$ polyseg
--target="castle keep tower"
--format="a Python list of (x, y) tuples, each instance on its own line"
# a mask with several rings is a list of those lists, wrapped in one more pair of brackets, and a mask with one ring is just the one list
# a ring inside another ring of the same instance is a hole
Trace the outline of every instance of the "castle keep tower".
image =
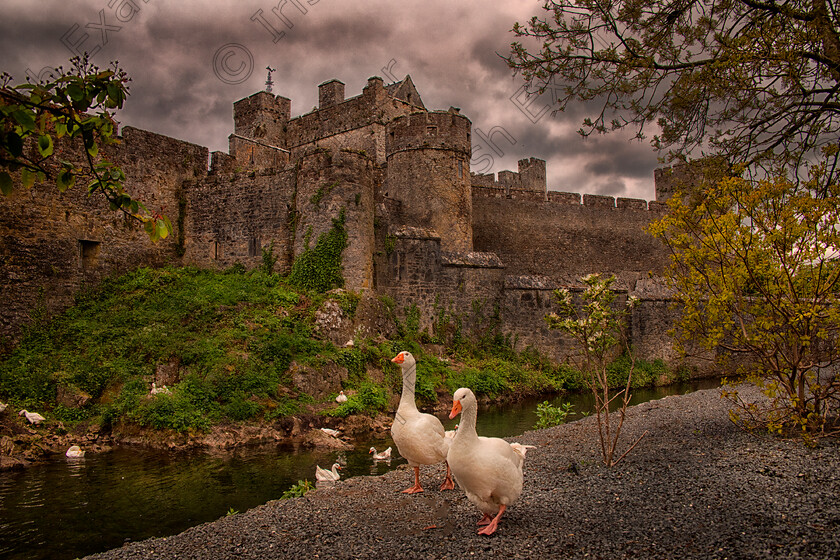
[(441, 237), (441, 250), (448, 252), (472, 252), (472, 207), (469, 163), (471, 151), (471, 121), (454, 110), (446, 111), (416, 113), (396, 118), (386, 126), (386, 138), (387, 175), (384, 191), (392, 198), (400, 201), (405, 225), (432, 229)]

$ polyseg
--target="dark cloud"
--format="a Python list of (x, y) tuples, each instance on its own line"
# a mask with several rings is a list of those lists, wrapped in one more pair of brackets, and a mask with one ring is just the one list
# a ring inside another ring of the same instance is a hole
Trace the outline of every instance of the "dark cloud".
[[(516, 96), (521, 84), (498, 54), (506, 55), (514, 37), (510, 31), (516, 21), (524, 22), (541, 10), (534, 0), (506, 0), (492, 4), (478, 0), (429, 0), (342, 2), (335, 0), (297, 0), (305, 13), (293, 1), (247, 0), (237, 3), (203, 0), (158, 0), (136, 3), (141, 9), (129, 21), (119, 22), (108, 0), (77, 0), (72, 3), (5, 0), (0, 29), (0, 67), (22, 81), (27, 67), (36, 74), (44, 66), (66, 65), (71, 53), (60, 39), (76, 24), (75, 40), (88, 33), (87, 47), (103, 39), (97, 25), (102, 10), (107, 22), (121, 27), (110, 31), (95, 60), (101, 67), (116, 58), (132, 77), (131, 96), (118, 116), (120, 122), (203, 145), (213, 150), (227, 150), (227, 136), (232, 130), (232, 103), (265, 87), (266, 65), (274, 68), (274, 93), (291, 98), (293, 115), (306, 113), (318, 103), (317, 84), (335, 77), (345, 82), (347, 96), (359, 95), (369, 76), (380, 75), (387, 81), (410, 74), (430, 110), (459, 106), (477, 131), (492, 135), (496, 150), (487, 148), (492, 172), (517, 168), (517, 160), (533, 156), (546, 159), (549, 187), (584, 192), (652, 198), (652, 175), (657, 159), (646, 142), (628, 142), (626, 133), (582, 139), (576, 132), (584, 116), (599, 108), (593, 105), (570, 105), (565, 112), (554, 115), (542, 110), (553, 105), (551, 92), (531, 101)], [(229, 45), (236, 45), (235, 57), (220, 71), (218, 62)], [(271, 11), (279, 5), (291, 28)], [(236, 77), (224, 72), (244, 68)], [(477, 146), (482, 140), (478, 134), (473, 135)]]

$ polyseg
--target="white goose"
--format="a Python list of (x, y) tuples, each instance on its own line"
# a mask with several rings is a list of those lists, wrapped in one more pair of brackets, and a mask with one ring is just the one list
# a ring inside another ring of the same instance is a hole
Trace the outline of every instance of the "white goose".
[(335, 400), (338, 403), (342, 403), (347, 402), (348, 398), (345, 394), (343, 390), (338, 394), (338, 395)]
[(375, 447), (371, 447), (368, 453), (373, 455), (373, 461), (391, 461), (391, 452), (393, 448), (389, 447), (379, 454), (376, 450)]
[(497, 529), (498, 523), (507, 507), (518, 499), (522, 491), (524, 454), (530, 446), (509, 443), (499, 438), (479, 437), (476, 432), (477, 404), (476, 397), (469, 388), (460, 388), (454, 394), (450, 420), (460, 413), (462, 417), (459, 427), (451, 443), (447, 458), (454, 477), (467, 496), (484, 514), (478, 525), (487, 525), (477, 532), (483, 535), (492, 535)]
[(36, 425), (46, 420), (43, 416), (38, 413), (29, 412), (24, 409), (19, 412), (19, 416), (25, 416), (26, 420), (32, 424)]
[(78, 445), (73, 445), (66, 451), (65, 456), (69, 458), (81, 458), (85, 456), (85, 451), (81, 449)]
[(337, 471), (343, 469), (338, 463), (334, 463), (331, 470), (327, 470), (320, 467), (321, 466), (316, 465), (316, 480), (323, 482), (337, 482), (340, 478), (339, 472)]
[(0, 412), (4, 412), (8, 405), (4, 403), (0, 402)]
[[(435, 464), (446, 460), (450, 440), (445, 437), (445, 431), (440, 419), (430, 414), (422, 413), (417, 409), (415, 401), (416, 361), (410, 352), (403, 351), (390, 361), (401, 365), (403, 385), (401, 397), (391, 430), (393, 440), (400, 453), (414, 470), (415, 485), (402, 492), (411, 494), (423, 492), (419, 478), (419, 466)], [(446, 478), (440, 488), (442, 490), (454, 489), (454, 484), (451, 477), (449, 465), (447, 464)]]

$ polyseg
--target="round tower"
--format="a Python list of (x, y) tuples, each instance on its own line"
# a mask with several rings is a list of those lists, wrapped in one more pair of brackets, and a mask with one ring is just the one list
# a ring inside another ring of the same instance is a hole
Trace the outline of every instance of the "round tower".
[(399, 117), (387, 124), (385, 145), (387, 162), (385, 191), (389, 197), (400, 201), (404, 225), (433, 229), (441, 237), (441, 250), (451, 252), (472, 252), (472, 218), (471, 187), (469, 163), (471, 151), (470, 120), (454, 111), (456, 110), (418, 113)]

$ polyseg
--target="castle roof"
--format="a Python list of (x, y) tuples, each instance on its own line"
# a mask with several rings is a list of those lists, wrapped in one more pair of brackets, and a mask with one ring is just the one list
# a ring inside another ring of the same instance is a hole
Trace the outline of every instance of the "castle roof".
[(409, 74), (402, 80), (385, 86), (386, 91), (390, 96), (401, 100), (426, 110), (426, 108)]

